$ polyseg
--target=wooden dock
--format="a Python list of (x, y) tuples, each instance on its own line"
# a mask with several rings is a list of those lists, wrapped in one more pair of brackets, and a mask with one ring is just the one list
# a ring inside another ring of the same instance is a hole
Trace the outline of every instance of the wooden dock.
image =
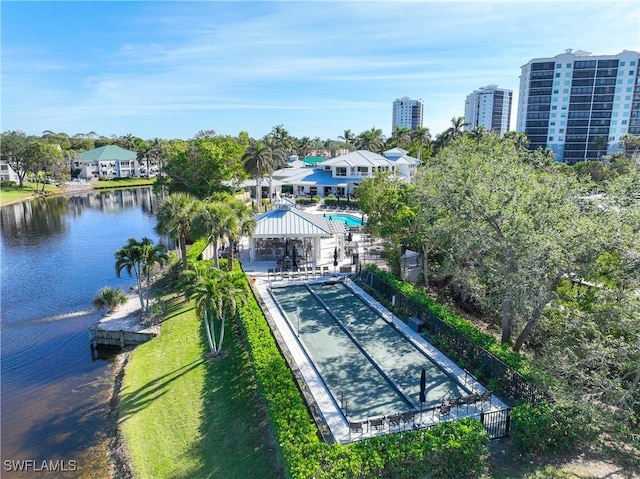
[(111, 330), (100, 328), (100, 326), (89, 327), (89, 339), (92, 347), (103, 346), (107, 346), (124, 348), (125, 346), (141, 344), (150, 340), (157, 336), (157, 334), (152, 332), (145, 332), (122, 330)]

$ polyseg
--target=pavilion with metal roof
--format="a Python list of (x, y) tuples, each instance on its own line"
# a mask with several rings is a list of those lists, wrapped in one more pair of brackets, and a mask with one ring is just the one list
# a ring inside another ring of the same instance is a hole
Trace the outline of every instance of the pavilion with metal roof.
[(285, 201), (280, 201), (276, 208), (256, 216), (256, 227), (249, 239), (249, 256), (250, 262), (261, 261), (272, 261), (285, 264), (289, 260), (293, 263), (317, 265), (321, 260), (321, 240), (333, 238), (342, 258), (344, 248), (344, 238), (346, 231), (343, 223), (328, 221), (325, 217), (304, 212)]

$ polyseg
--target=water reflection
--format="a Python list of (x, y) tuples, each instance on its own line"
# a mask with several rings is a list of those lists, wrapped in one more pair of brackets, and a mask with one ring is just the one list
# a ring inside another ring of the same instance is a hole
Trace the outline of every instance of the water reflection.
[(3, 241), (3, 246), (10, 248), (38, 244), (56, 235), (64, 234), (68, 231), (70, 218), (76, 218), (81, 215), (87, 210), (95, 210), (107, 213), (130, 208), (140, 208), (142, 212), (150, 216), (154, 214), (156, 200), (150, 188), (138, 188), (134, 189), (119, 190), (91, 193), (79, 196), (44, 198), (40, 198), (0, 208), (0, 224)]

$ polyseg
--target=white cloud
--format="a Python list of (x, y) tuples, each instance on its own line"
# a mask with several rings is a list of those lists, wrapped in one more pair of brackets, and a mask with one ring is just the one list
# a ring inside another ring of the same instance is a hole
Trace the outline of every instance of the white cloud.
[[(2, 119), (8, 128), (30, 130), (78, 128), (97, 131), (98, 126), (151, 137), (183, 128), (192, 133), (204, 127), (233, 135), (242, 128), (257, 136), (271, 117), (271, 125), (282, 123), (293, 133), (299, 126), (323, 123), (336, 136), (346, 129), (361, 131), (374, 125), (389, 133), (392, 99), (407, 95), (425, 100), (425, 122), (434, 135), (447, 127), (452, 116), (462, 115), (466, 94), (491, 82), (513, 90), (516, 103), (520, 67), (532, 58), (553, 56), (569, 48), (589, 50), (597, 54), (614, 54), (626, 48), (640, 50), (637, 31), (640, 9), (636, 2), (557, 1), (553, 2), (321, 2), (206, 2), (101, 4), (108, 12), (103, 21), (111, 27), (92, 36), (92, 32), (70, 32), (67, 47), (60, 50), (49, 45), (46, 27), (26, 45), (19, 45), (6, 38), (3, 45)], [(83, 45), (77, 38), (94, 38), (95, 42)], [(314, 131), (299, 131), (297, 135), (317, 136)], [(251, 126), (260, 117), (260, 126)]]

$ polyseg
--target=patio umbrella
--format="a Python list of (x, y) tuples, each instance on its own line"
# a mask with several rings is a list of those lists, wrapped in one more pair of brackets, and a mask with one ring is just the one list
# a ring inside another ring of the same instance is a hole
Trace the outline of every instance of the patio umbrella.
[(338, 266), (338, 253), (337, 246), (334, 250), (334, 260), (333, 264), (335, 268), (336, 267)]
[(426, 402), (425, 389), (426, 391), (426, 372), (424, 368), (423, 368), (421, 372), (420, 385), (420, 395), (419, 400), (420, 398), (421, 420), (422, 418), (422, 411), (424, 402)]
[(285, 256), (288, 256), (289, 248), (289, 239), (287, 238), (285, 242)]
[(292, 265), (294, 268), (297, 267), (297, 252), (296, 247), (294, 244), (292, 247)]
[(350, 231), (347, 236), (347, 241), (350, 242), (352, 241), (352, 234)]

